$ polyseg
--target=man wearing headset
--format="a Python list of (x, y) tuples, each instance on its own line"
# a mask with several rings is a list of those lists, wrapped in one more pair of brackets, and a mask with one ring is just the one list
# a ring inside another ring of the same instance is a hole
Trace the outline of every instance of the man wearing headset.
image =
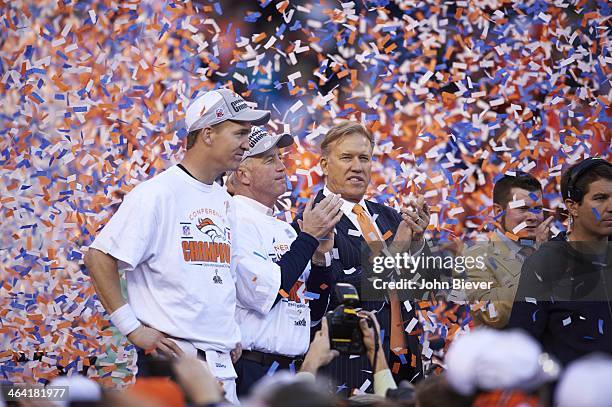
[(544, 350), (554, 355), (564, 364), (595, 351), (612, 354), (612, 260), (612, 251), (608, 242), (612, 232), (612, 164), (601, 158), (589, 158), (569, 168), (563, 176), (561, 182), (562, 195), (570, 217), (569, 231), (558, 235), (549, 242), (542, 244), (538, 250), (525, 261), (508, 327), (517, 327), (526, 330), (542, 343)]

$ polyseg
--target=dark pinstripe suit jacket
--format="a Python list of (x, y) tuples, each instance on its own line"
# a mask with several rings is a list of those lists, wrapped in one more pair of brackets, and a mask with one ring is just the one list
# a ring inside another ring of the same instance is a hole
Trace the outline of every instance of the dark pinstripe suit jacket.
[[(347, 216), (343, 216), (336, 226), (334, 246), (338, 251), (339, 259), (332, 259), (331, 272), (326, 273), (321, 269), (313, 267), (307, 285), (308, 291), (320, 294), (319, 300), (310, 302), (312, 321), (317, 321), (322, 318), (326, 310), (331, 310), (339, 305), (335, 295), (334, 285), (339, 282), (349, 283), (355, 286), (360, 293), (362, 273), (361, 262), (361, 254), (364, 241), (363, 237), (350, 235), (348, 231), (358, 229)], [(408, 380), (417, 381), (422, 378), (421, 348), (417, 335), (406, 335), (406, 342), (409, 353), (405, 355), (405, 360), (401, 360), (389, 350), (390, 318), (390, 309), (387, 301), (361, 301), (361, 308), (368, 310), (376, 310), (378, 319), (383, 331), (383, 344), (389, 365), (393, 368), (394, 363), (399, 363), (400, 368), (398, 373), (394, 375), (396, 380)], [(366, 380), (372, 381), (371, 368), (365, 355), (357, 358), (351, 358), (347, 355), (341, 355), (321, 371), (326, 374), (340, 386), (346, 386), (345, 395), (349, 395), (353, 388), (360, 388)], [(390, 230), (393, 234), (386, 242), (390, 244), (401, 221), (400, 214), (390, 207), (370, 201), (365, 201), (369, 213), (373, 216), (380, 231), (383, 235)], [(410, 321), (415, 316), (414, 307), (409, 313), (402, 305), (403, 321)], [(325, 197), (320, 190), (315, 199), (315, 204)], [(411, 366), (412, 355), (416, 355), (416, 367)], [(294, 227), (298, 229), (297, 220), (300, 214), (293, 223)], [(353, 268), (354, 272), (348, 274), (344, 272)], [(427, 247), (423, 250), (429, 251)]]

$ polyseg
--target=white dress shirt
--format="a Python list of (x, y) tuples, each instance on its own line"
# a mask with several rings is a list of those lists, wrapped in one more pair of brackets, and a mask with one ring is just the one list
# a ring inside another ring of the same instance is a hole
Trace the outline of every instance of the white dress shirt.
[(236, 228), (238, 244), (237, 251), (237, 295), (236, 318), (241, 330), (243, 349), (290, 356), (303, 355), (308, 349), (310, 338), (310, 308), (305, 297), (306, 281), (310, 272), (310, 261), (306, 266), (301, 276), (292, 288), (288, 298), (284, 298), (274, 304), (281, 285), (281, 269), (277, 262), (289, 249), (297, 235), (291, 225), (272, 216), (272, 209), (250, 198), (240, 195), (234, 195), (237, 218)]

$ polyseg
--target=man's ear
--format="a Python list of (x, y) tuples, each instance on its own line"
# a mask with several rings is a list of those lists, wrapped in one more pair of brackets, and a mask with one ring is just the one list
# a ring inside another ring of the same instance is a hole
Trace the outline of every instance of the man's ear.
[(494, 202), (493, 207), (494, 216), (497, 217), (504, 211), (504, 208), (499, 204)]
[(569, 213), (572, 217), (576, 217), (577, 216), (579, 203), (571, 199), (565, 199), (565, 201), (564, 202)]
[(251, 173), (248, 169), (243, 163), (236, 171), (237, 180), (239, 184), (244, 185), (250, 185), (251, 183), (250, 176), (251, 178)]
[(328, 160), (327, 156), (323, 155), (322, 155), (320, 159), (320, 166), (325, 177), (329, 176), (328, 175)]
[(200, 132), (199, 137), (201, 137), (203, 141), (206, 145), (211, 146), (212, 144), (212, 137), (214, 130), (210, 127), (206, 127)]

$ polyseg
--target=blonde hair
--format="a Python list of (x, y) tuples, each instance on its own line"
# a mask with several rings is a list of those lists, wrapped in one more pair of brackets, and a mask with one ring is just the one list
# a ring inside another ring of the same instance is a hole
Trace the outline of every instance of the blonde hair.
[(372, 148), (374, 147), (374, 140), (372, 134), (361, 124), (357, 122), (348, 121), (344, 121), (329, 129), (327, 133), (326, 133), (320, 146), (322, 153), (325, 157), (329, 152), (329, 146), (333, 143), (351, 134), (360, 134), (367, 138), (370, 143)]

